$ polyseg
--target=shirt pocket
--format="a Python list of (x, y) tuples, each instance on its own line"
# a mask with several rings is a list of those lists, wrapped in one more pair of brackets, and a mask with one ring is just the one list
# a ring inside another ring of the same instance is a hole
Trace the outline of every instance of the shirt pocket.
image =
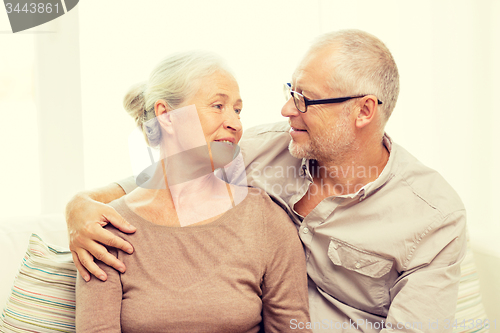
[(381, 315), (386, 315), (390, 302), (390, 297), (389, 290), (395, 274), (390, 273), (393, 266), (393, 261), (377, 254), (360, 249), (336, 238), (331, 238), (328, 249), (328, 257), (331, 262), (329, 271), (325, 277), (330, 294), (345, 303), (362, 310)]
[(328, 249), (328, 256), (335, 265), (341, 266), (347, 269), (372, 278), (380, 278), (389, 273), (393, 265), (393, 261), (373, 253), (359, 249), (341, 240), (333, 238), (332, 237)]

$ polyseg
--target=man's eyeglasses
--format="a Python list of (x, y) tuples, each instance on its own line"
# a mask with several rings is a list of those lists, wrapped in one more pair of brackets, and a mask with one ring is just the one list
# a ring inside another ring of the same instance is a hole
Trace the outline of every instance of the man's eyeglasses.
[[(293, 98), (295, 106), (299, 111), (303, 113), (307, 112), (308, 105), (326, 104), (333, 103), (342, 103), (346, 101), (351, 99), (364, 97), (368, 95), (353, 96), (336, 98), (326, 99), (322, 99), (312, 100), (308, 99), (301, 94), (292, 90), (291, 89), (291, 83), (286, 83), (284, 86), (284, 91), (285, 97), (287, 101), (291, 98)], [(377, 99), (379, 106), (383, 102)]]

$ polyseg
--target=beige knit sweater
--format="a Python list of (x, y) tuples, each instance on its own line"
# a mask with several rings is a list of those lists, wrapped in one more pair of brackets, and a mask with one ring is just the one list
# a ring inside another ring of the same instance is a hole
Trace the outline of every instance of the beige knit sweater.
[(110, 251), (127, 265), (127, 272), (122, 274), (99, 262), (100, 267), (109, 275), (106, 283), (93, 277), (87, 284), (79, 275), (77, 284), (76, 324), (79, 332), (258, 332), (261, 326), (268, 332), (296, 332), (300, 330), (290, 328), (290, 321), (309, 322), (306, 269), (304, 254), (296, 229), (284, 211), (280, 208), (262, 191), (250, 188), (247, 197), (238, 205), (213, 222), (204, 225), (185, 227), (169, 227), (157, 225), (145, 220), (130, 210), (122, 198), (110, 204), (138, 230), (133, 234), (124, 234), (110, 226), (106, 228), (133, 244), (135, 250), (132, 256), (110, 247)]

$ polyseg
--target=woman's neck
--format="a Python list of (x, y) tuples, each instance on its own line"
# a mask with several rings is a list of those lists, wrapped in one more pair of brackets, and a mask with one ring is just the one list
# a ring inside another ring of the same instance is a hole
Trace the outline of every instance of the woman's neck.
[(125, 199), (131, 210), (141, 217), (156, 224), (171, 226), (187, 226), (197, 224), (204, 224), (209, 223), (234, 206), (234, 202), (232, 195), (231, 186), (218, 178), (212, 173), (179, 184), (169, 185), (164, 164), (158, 163), (154, 174), (147, 183), (131, 192)]

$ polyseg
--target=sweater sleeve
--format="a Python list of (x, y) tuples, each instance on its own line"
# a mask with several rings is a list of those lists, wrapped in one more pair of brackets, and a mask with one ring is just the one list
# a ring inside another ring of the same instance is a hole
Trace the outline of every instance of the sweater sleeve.
[(266, 203), (263, 207), (264, 228), (263, 235), (263, 258), (265, 265), (262, 286), (263, 320), (265, 332), (312, 332), (305, 328), (310, 321), (308, 305), (307, 276), (304, 251), (296, 229), (286, 213), (267, 196)]
[[(96, 264), (108, 275), (107, 281), (103, 282), (91, 275), (90, 282), (85, 282), (82, 277), (78, 274), (76, 285), (76, 332), (121, 332), (121, 326), (120, 322), (122, 295), (122, 288), (121, 284), (120, 273), (112, 268), (101, 262), (96, 260)], [(113, 248), (107, 248), (111, 254), (116, 256), (118, 251)]]

